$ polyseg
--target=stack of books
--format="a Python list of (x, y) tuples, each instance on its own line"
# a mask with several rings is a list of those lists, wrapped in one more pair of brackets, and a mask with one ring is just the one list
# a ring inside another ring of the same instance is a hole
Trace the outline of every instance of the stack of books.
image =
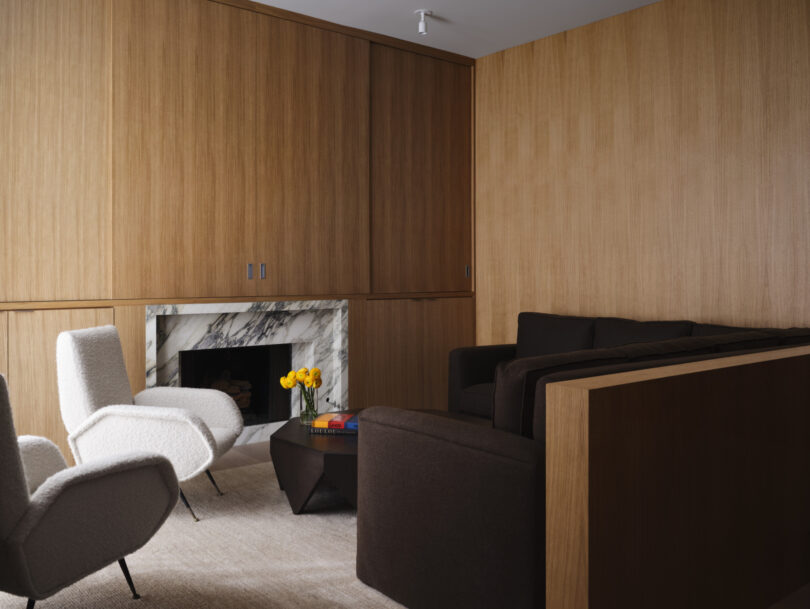
[(334, 412), (319, 415), (313, 422), (310, 428), (310, 433), (319, 434), (350, 435), (356, 435), (358, 432), (358, 414)]

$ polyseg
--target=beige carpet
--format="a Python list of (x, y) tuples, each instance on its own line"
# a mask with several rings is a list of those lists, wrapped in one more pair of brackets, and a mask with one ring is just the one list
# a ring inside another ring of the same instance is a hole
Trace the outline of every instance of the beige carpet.
[[(293, 516), (284, 495), (279, 489), (271, 463), (264, 463), (216, 472), (217, 480), (226, 496), (218, 497), (203, 476), (184, 484), (185, 493), (201, 520), (195, 524), (184, 508), (179, 505), (158, 534), (142, 549), (126, 559), (142, 600), (133, 602), (117, 563), (37, 604), (37, 608), (92, 609), (143, 609), (152, 608), (195, 609), (268, 608), (300, 609), (341, 608), (374, 609), (397, 608), (401, 606), (360, 582), (355, 575), (356, 512), (347, 507), (331, 507), (334, 497), (327, 494), (314, 497), (315, 506), (326, 508), (315, 513)], [(0, 609), (23, 609), (25, 600), (0, 593)]]

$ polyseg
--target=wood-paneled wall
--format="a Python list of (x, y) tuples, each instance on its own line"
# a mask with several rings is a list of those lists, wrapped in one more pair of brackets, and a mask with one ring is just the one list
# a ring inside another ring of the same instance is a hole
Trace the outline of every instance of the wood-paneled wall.
[(113, 11), (113, 162), (114, 166), (112, 259), (114, 298), (230, 296), (255, 293), (255, 282), (249, 282), (245, 270), (254, 250), (256, 190), (256, 15), (249, 11), (201, 0), (116, 0)]
[(257, 175), (257, 261), (267, 262), (267, 280), (259, 282), (259, 295), (325, 295), (340, 293), (366, 293), (369, 289), (369, 42), (349, 36), (267, 16), (258, 16)]
[(67, 433), (61, 419), (57, 382), (56, 343), (59, 332), (69, 330), (104, 325), (113, 323), (113, 308), (100, 308), (98, 309), (34, 311), (15, 311), (9, 313), (8, 327), (9, 361), (8, 379), (9, 391), (17, 435), (40, 435), (48, 438), (57, 444), (66, 458), (70, 458), (71, 453), (67, 440)]
[(807, 0), (665, 0), (647, 7), (480, 59), (476, 65), (476, 170), (477, 341), (483, 344), (514, 341), (518, 311), (529, 310), (576, 314), (628, 316), (643, 319), (683, 318), (743, 325), (810, 325), (810, 8)]
[(464, 268), (471, 265), (471, 102), (472, 72), (464, 66), (378, 45), (371, 45), (371, 141), (372, 159), (371, 182), (372, 292), (379, 293), (448, 291), (470, 291), (473, 282)]
[(474, 302), (472, 296), (458, 298), (353, 300), (350, 304), (349, 342), (350, 408), (388, 406), (401, 408), (446, 410), (448, 403), (448, 356), (451, 349), (473, 344)]
[(145, 389), (146, 381), (145, 363), (146, 359), (146, 345), (145, 326), (146, 312), (144, 306), (131, 305), (114, 307), (114, 322), (120, 337), (124, 359), (133, 395)]
[(0, 301), (101, 299), (110, 297), (109, 267), (110, 111), (110, 44), (108, 23), (110, 6), (107, 0), (3, 0), (0, 4)]
[[(435, 219), (423, 235), (413, 223), (404, 241), (398, 231), (374, 244), (375, 255), (400, 265), (417, 248), (430, 255), (409, 268), (417, 283), (395, 277), (387, 285), (387, 297), (450, 297), (446, 300), (368, 305), (369, 317), (352, 321), (352, 369), (362, 369), (367, 355), (377, 375), (360, 376), (351, 398), (444, 408), (447, 349), (473, 342), (472, 298), (460, 259), (469, 260), (471, 59), (323, 22), (245, 0), (0, 0), (0, 373), (7, 373), (19, 432), (49, 436), (68, 454), (55, 383), (55, 339), (61, 330), (116, 322), (133, 391), (145, 387), (144, 305), (159, 302), (351, 297), (365, 311), (366, 299), (376, 297), (371, 286), (371, 43), (398, 67), (395, 90), (420, 91), (418, 110), (430, 128), (409, 135), (409, 152), (420, 162), (423, 149), (445, 175), (429, 180), (432, 195), (425, 200), (397, 166), (376, 169), (377, 183), (397, 182), (398, 217), (415, 204), (422, 224), (427, 224), (426, 201)], [(400, 144), (400, 133), (379, 132), (376, 145), (389, 150)], [(420, 121), (413, 112), (400, 126), (411, 130)], [(419, 330), (402, 331), (400, 312)], [(253, 279), (247, 279), (247, 263), (254, 264)], [(451, 266), (454, 280), (442, 282)], [(390, 382), (378, 377), (393, 370)]]

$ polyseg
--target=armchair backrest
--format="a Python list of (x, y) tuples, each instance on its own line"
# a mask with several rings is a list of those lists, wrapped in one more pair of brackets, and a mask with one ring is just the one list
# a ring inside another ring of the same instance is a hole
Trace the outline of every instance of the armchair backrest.
[(0, 374), (0, 547), (28, 507), (29, 497), (16, 435), (14, 427), (5, 378)]
[(109, 325), (100, 327), (61, 332), (57, 340), (57, 369), (60, 407), (63, 421), (70, 434), (89, 416), (98, 409), (110, 405), (133, 404), (131, 387), (127, 375), (120, 341), (116, 327)]

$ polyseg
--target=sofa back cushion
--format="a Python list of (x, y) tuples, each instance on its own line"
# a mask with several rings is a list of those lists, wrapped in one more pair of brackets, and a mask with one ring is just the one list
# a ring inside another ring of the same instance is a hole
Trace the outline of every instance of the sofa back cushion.
[(769, 332), (751, 330), (739, 332), (709, 336), (691, 336), (650, 343), (640, 343), (626, 345), (614, 348), (625, 354), (630, 361), (651, 361), (657, 359), (725, 352), (755, 349), (765, 349), (779, 346), (779, 339)]
[(594, 326), (595, 318), (556, 315), (552, 314), (529, 312), (519, 313), (516, 358), (522, 358), (589, 349), (593, 348)]
[(777, 347), (780, 340), (771, 333), (763, 331), (744, 331), (730, 334), (696, 337), (685, 337), (652, 343), (631, 344), (607, 350), (593, 351), (594, 354), (605, 352), (624, 355), (625, 361), (610, 364), (587, 367), (562, 369), (546, 373), (536, 382), (533, 412), (532, 434), (535, 439), (544, 438), (545, 430), (546, 387), (548, 383), (677, 364), (700, 360), (734, 356), (735, 354)]
[(705, 336), (712, 336), (739, 332), (749, 330), (754, 328), (748, 328), (711, 324), (695, 323), (692, 328), (691, 335), (700, 337)]
[(626, 356), (616, 349), (604, 349), (598, 350), (589, 349), (585, 350), (517, 359), (499, 364), (496, 371), (493, 417), (493, 427), (528, 437), (532, 435), (534, 400), (537, 381), (544, 375), (559, 371), (603, 365), (627, 361)]
[(770, 330), (769, 332), (779, 339), (779, 344), (786, 346), (802, 345), (810, 343), (810, 328), (792, 327), (794, 328)]
[(594, 348), (607, 348), (634, 343), (653, 342), (689, 336), (692, 329), (693, 323), (689, 321), (649, 321), (645, 322), (619, 318), (596, 318), (594, 332)]

